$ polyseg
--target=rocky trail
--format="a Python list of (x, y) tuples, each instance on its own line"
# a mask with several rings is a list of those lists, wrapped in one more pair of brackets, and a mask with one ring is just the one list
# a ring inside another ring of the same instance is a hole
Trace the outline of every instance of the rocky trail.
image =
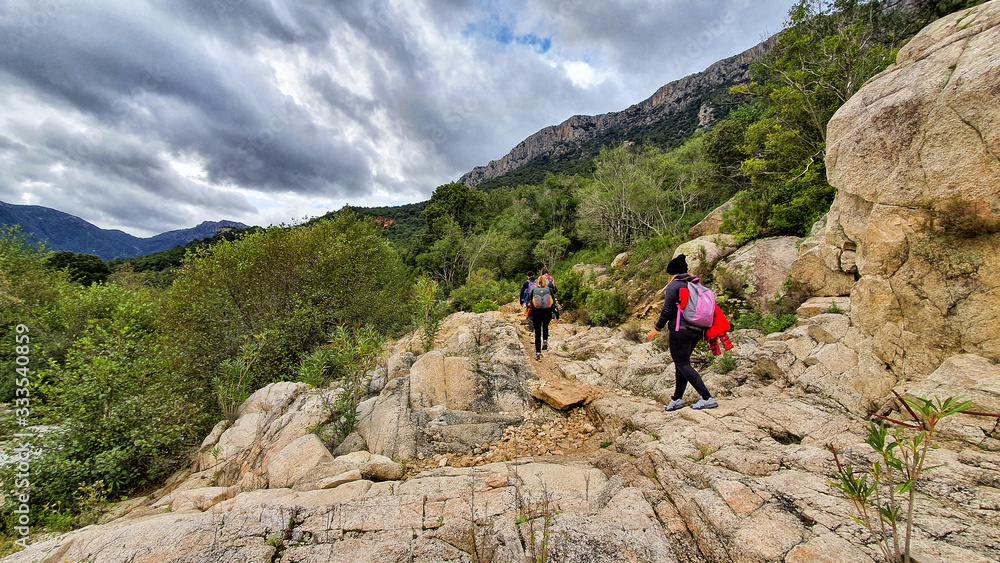
[[(672, 386), (672, 364), (654, 343), (629, 341), (617, 330), (559, 324), (550, 333), (551, 352), (540, 363), (534, 359), (533, 340), (512, 313), (454, 314), (446, 320), (433, 351), (414, 355), (413, 340), (396, 342), (385, 365), (371, 375), (378, 392), (359, 407), (358, 433), (331, 451), (321, 439), (330, 391), (292, 383), (271, 384), (246, 401), (234, 424), (221, 423), (204, 442), (196, 462), (153, 495), (116, 505), (102, 523), (34, 544), (6, 561), (174, 561), (178, 562), (467, 561), (526, 562), (544, 553), (552, 561), (874, 561), (872, 538), (849, 518), (849, 506), (829, 485), (834, 465), (825, 445), (834, 443), (848, 460), (863, 465), (871, 452), (862, 442), (863, 420), (824, 396), (811, 394), (791, 377), (754, 373), (754, 365), (781, 357), (768, 347), (804, 349), (808, 331), (833, 330), (848, 317), (829, 313), (803, 318), (797, 329), (765, 338), (758, 333), (734, 333), (738, 367), (725, 375), (708, 367), (702, 371), (719, 398), (721, 407), (708, 411), (683, 410), (667, 413), (653, 396)], [(958, 420), (943, 432), (945, 447), (932, 453), (935, 477), (924, 489), (915, 543), (925, 561), (960, 558), (970, 563), (1000, 559), (1000, 456), (968, 442), (977, 421)], [(547, 386), (584, 390), (579, 405), (560, 410), (537, 398)]]

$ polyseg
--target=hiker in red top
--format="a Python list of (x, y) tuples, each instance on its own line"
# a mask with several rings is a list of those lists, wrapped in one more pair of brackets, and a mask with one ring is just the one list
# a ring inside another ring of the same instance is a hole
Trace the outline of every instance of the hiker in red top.
[(719, 404), (711, 395), (697, 371), (691, 366), (690, 358), (696, 344), (705, 337), (705, 329), (686, 322), (680, 313), (687, 304), (689, 297), (687, 282), (696, 279), (686, 272), (688, 268), (685, 254), (680, 254), (669, 262), (667, 272), (670, 276), (665, 292), (664, 304), (655, 327), (647, 336), (647, 340), (652, 340), (665, 325), (668, 329), (670, 354), (675, 366), (675, 390), (665, 410), (669, 411), (678, 410), (686, 405), (683, 395), (689, 382), (702, 398), (690, 406), (695, 409), (715, 408)]

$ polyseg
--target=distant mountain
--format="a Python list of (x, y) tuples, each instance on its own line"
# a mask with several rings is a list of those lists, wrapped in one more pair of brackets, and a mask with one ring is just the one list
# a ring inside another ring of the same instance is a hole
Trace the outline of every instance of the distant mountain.
[[(503, 158), (475, 168), (461, 177), (460, 182), (487, 189), (500, 185), (524, 183), (540, 183), (546, 172), (561, 173), (578, 173), (586, 161), (597, 155), (603, 146), (611, 146), (627, 140), (640, 144), (650, 144), (670, 149), (677, 147), (698, 130), (726, 116), (731, 108), (737, 105), (728, 87), (749, 81), (749, 65), (759, 60), (775, 44), (773, 37), (746, 51), (717, 62), (705, 70), (662, 86), (651, 97), (624, 110), (594, 116), (576, 115), (558, 125), (546, 127), (522, 141)], [(496, 182), (506, 176), (511, 181)]]
[(94, 254), (104, 260), (116, 258), (133, 258), (183, 245), (193, 240), (211, 237), (222, 228), (248, 228), (244, 224), (232, 221), (204, 222), (193, 228), (170, 231), (148, 238), (139, 238), (119, 230), (102, 229), (78, 217), (47, 207), (28, 205), (16, 205), (0, 202), (0, 225), (20, 225), (23, 233), (29, 236), (29, 240), (45, 242), (47, 248), (54, 250), (67, 250), (78, 253)]

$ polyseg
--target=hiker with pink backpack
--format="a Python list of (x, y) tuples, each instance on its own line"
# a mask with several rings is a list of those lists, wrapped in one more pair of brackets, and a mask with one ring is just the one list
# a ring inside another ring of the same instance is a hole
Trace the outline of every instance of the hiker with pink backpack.
[(665, 410), (670, 411), (681, 409), (686, 405), (683, 396), (689, 382), (701, 397), (691, 407), (698, 410), (718, 407), (717, 401), (711, 395), (699, 374), (691, 365), (690, 359), (696, 344), (706, 336), (706, 330), (716, 324), (716, 311), (720, 314), (712, 292), (700, 284), (700, 279), (689, 275), (685, 254), (680, 254), (668, 263), (667, 272), (670, 276), (665, 292), (664, 304), (654, 328), (647, 336), (647, 340), (652, 340), (665, 325), (669, 331), (669, 351), (675, 367), (675, 390)]

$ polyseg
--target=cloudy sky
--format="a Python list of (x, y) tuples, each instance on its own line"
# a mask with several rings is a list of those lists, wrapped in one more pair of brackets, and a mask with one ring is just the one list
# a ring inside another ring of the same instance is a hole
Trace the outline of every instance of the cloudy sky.
[(475, 166), (503, 156), (527, 135), (572, 116), (621, 110), (650, 96), (658, 87), (748, 48), (780, 29), (791, 0), (479, 0), (0, 0), (0, 202), (48, 206), (79, 216), (103, 228), (118, 228), (141, 237), (222, 218), (261, 225), (299, 220), (349, 205), (394, 205), (426, 200), (438, 185), (453, 181)]

